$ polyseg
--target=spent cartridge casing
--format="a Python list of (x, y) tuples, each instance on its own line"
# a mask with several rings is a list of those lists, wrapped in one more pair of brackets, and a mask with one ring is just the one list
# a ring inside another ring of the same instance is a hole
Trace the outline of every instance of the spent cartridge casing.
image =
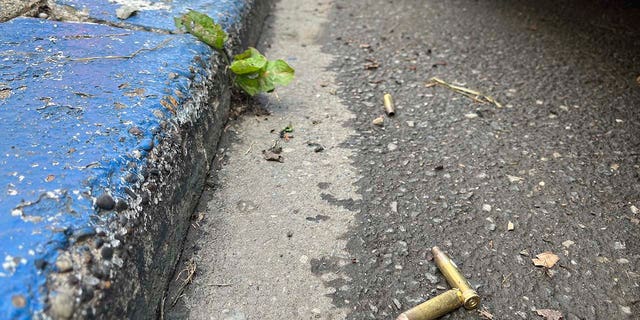
[(395, 114), (395, 106), (391, 95), (387, 93), (383, 96), (384, 107), (386, 114), (390, 116), (394, 116)]
[(397, 320), (430, 320), (439, 318), (461, 307), (463, 303), (462, 293), (459, 289), (455, 288), (444, 292), (439, 295), (424, 302), (403, 313), (395, 319)]
[(432, 252), (436, 264), (443, 275), (451, 287), (456, 288), (460, 290), (463, 304), (466, 309), (470, 310), (475, 308), (479, 305), (480, 299), (477, 293), (472, 288), (466, 278), (462, 275), (454, 262), (443, 252), (436, 246), (432, 247)]

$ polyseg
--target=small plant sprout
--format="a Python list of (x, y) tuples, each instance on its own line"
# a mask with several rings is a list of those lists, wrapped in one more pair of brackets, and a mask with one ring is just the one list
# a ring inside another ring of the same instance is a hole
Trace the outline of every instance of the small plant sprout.
[[(234, 83), (248, 94), (253, 96), (261, 92), (272, 92), (279, 85), (288, 85), (294, 78), (295, 71), (288, 63), (281, 59), (275, 60), (269, 60), (256, 49), (251, 47), (237, 55), (235, 55), (230, 65), (230, 69), (234, 75)], [(205, 14), (192, 10), (187, 13), (174, 19), (177, 27), (195, 36), (200, 40), (216, 50), (223, 55), (228, 58), (224, 48), (228, 38), (227, 33), (212, 18)]]

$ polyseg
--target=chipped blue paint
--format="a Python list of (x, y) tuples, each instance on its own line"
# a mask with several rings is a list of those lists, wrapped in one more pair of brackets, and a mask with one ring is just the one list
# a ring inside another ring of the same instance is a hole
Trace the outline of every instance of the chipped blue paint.
[[(218, 0), (214, 1), (208, 0), (174, 1), (142, 0), (55, 0), (56, 4), (70, 6), (97, 21), (104, 21), (116, 24), (127, 24), (141, 27), (168, 30), (168, 31), (176, 29), (173, 18), (181, 15), (185, 13), (190, 9), (202, 12), (207, 14), (226, 29), (234, 25), (241, 16), (242, 12), (246, 9), (246, 2), (241, 0)], [(135, 14), (125, 20), (121, 20), (116, 17), (116, 9), (122, 6), (124, 3), (140, 9)]]
[[(93, 234), (105, 214), (95, 211), (93, 203), (95, 198), (105, 192), (117, 198), (128, 198), (124, 188), (131, 187), (127, 175), (139, 176), (147, 154), (159, 140), (161, 121), (172, 118), (190, 95), (188, 91), (192, 81), (204, 81), (212, 50), (189, 35), (167, 35), (116, 28), (95, 24), (67, 23), (27, 18), (18, 18), (0, 25), (0, 168), (0, 292), (0, 319), (28, 319), (42, 311), (46, 276), (52, 269), (59, 249)], [(25, 298), (26, 305), (22, 308), (20, 297)]]

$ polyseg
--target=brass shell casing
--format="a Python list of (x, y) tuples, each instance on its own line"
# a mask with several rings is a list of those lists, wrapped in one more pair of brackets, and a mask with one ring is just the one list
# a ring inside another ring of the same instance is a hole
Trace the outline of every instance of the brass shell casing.
[(443, 275), (451, 287), (456, 288), (460, 290), (464, 307), (469, 310), (474, 309), (480, 304), (480, 298), (476, 292), (471, 287), (466, 278), (462, 275), (454, 262), (443, 252), (436, 246), (432, 247), (432, 252), (436, 264)]
[(391, 95), (387, 93), (383, 96), (384, 107), (386, 114), (390, 116), (394, 116), (395, 114), (395, 106)]
[(462, 293), (459, 289), (455, 288), (444, 292), (437, 296), (424, 302), (401, 314), (396, 320), (431, 320), (439, 318), (461, 307), (463, 303)]

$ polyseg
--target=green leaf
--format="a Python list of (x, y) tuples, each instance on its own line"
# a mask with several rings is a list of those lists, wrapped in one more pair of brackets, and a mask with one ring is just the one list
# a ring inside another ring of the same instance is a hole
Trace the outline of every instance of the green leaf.
[(265, 74), (262, 74), (274, 85), (288, 85), (294, 78), (295, 70), (288, 64), (283, 60), (279, 59), (274, 61), (268, 61)]
[(193, 10), (190, 11), (179, 18), (174, 19), (175, 23), (178, 28), (185, 28), (187, 32), (193, 35), (210, 46), (218, 50), (222, 50), (226, 41), (227, 41), (228, 37), (227, 33), (222, 28), (219, 24), (215, 23), (213, 19), (207, 15)]
[(261, 92), (262, 90), (261, 91), (262, 86), (260, 82), (262, 80), (259, 78), (250, 78), (244, 75), (240, 75), (235, 78), (235, 80), (236, 84), (240, 87), (248, 94), (252, 96), (256, 95), (256, 94)]
[(267, 64), (267, 60), (259, 51), (251, 47), (242, 53), (235, 56), (233, 61), (230, 67), (231, 71), (238, 75), (242, 75), (256, 73), (261, 71)]
[[(264, 67), (260, 71), (256, 72), (236, 75), (235, 83), (242, 88), (247, 93), (252, 96), (260, 92), (270, 92), (274, 90), (277, 85), (286, 85), (293, 81), (295, 70), (282, 60), (278, 60), (274, 61), (267, 61)], [(244, 57), (248, 56), (246, 50), (244, 53), (238, 56)]]

